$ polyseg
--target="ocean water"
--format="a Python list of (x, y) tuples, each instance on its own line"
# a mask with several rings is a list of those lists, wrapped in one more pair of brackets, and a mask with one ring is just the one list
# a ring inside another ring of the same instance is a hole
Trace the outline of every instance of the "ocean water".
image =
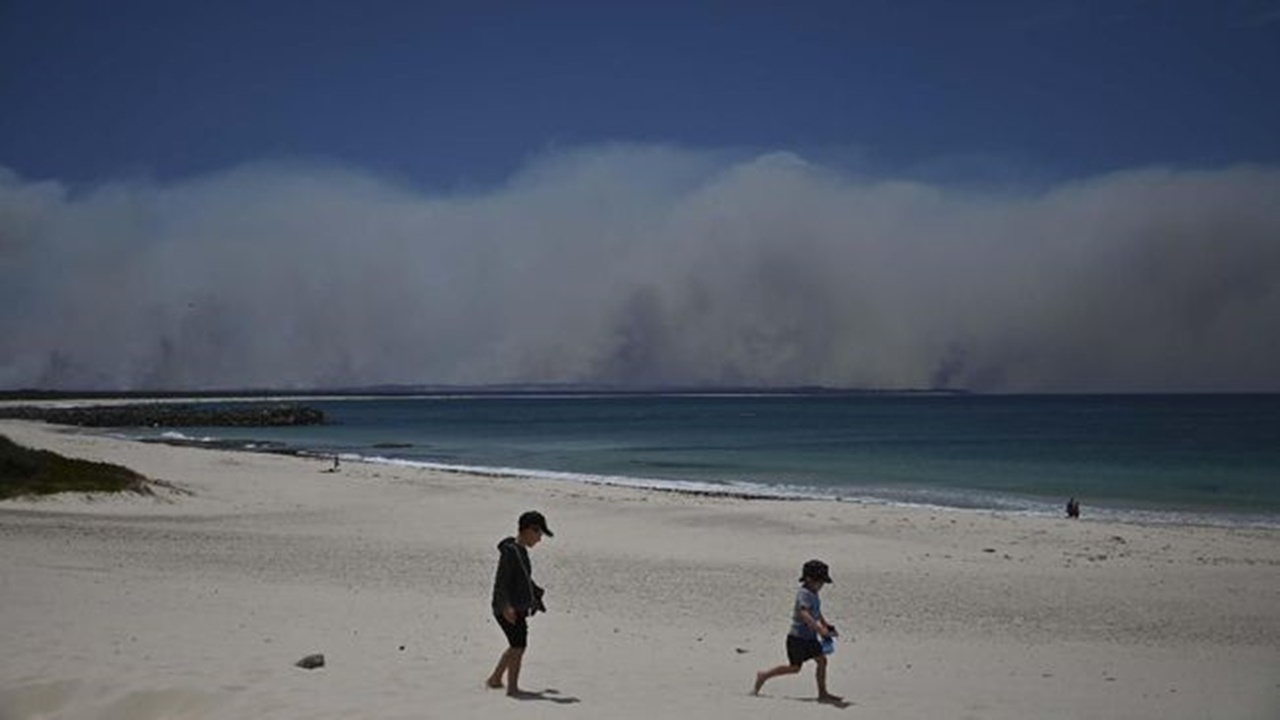
[(1060, 515), (1069, 496), (1079, 498), (1086, 517), (1280, 527), (1280, 395), (1076, 396), (871, 395), (580, 395), (409, 397), (305, 401), (325, 411), (330, 421), (325, 426), (263, 429), (199, 428), (164, 434), (166, 439), (225, 443), (257, 449), (343, 457), (348, 461), (413, 464), (490, 473), (769, 497), (798, 497)]

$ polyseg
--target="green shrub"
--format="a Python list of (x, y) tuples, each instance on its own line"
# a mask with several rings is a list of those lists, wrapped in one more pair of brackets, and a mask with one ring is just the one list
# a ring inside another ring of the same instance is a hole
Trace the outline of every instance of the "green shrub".
[(149, 493), (145, 477), (131, 470), (117, 465), (64, 457), (50, 451), (25, 448), (0, 435), (0, 499), (26, 495), (40, 495), (67, 492), (128, 492)]

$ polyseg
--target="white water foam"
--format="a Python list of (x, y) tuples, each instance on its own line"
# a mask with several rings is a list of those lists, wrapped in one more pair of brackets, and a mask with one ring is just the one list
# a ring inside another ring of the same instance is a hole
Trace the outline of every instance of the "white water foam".
[(182, 442), (189, 442), (212, 443), (216, 439), (208, 436), (200, 437), (190, 436), (177, 431), (167, 431), (160, 434), (160, 438), (166, 440), (170, 440)]
[[(922, 509), (940, 512), (976, 512), (1047, 518), (1064, 517), (1063, 507), (1058, 504), (1032, 499), (969, 491), (922, 490), (912, 491), (895, 488), (865, 487), (853, 492), (807, 486), (735, 481), (720, 483), (540, 470), (514, 467), (476, 466), (344, 453), (343, 460), (490, 477), (567, 482), (748, 499), (795, 500), (815, 500)], [(1086, 519), (1144, 525), (1190, 525), (1243, 528), (1280, 529), (1280, 518), (1268, 515), (1216, 514), (1185, 511), (1156, 511), (1098, 506), (1088, 506)]]

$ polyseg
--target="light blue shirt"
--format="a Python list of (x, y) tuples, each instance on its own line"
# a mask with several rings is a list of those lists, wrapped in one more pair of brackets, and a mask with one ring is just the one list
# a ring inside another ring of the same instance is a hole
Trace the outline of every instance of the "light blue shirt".
[(797, 592), (793, 612), (792, 624), (789, 635), (804, 639), (817, 640), (818, 636), (803, 620), (800, 613), (802, 609), (807, 610), (814, 620), (823, 620), (821, 612), (821, 602), (818, 594), (801, 585)]

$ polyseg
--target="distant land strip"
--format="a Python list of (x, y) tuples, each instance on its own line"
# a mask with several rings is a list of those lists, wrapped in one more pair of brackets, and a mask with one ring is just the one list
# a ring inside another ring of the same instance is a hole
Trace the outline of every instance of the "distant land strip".
[(131, 404), (78, 406), (74, 407), (14, 406), (0, 407), (0, 419), (12, 419), (42, 421), (55, 424), (88, 427), (253, 427), (319, 425), (325, 422), (325, 414), (317, 409), (294, 403), (231, 403), (224, 405), (173, 403), (138, 403)]

